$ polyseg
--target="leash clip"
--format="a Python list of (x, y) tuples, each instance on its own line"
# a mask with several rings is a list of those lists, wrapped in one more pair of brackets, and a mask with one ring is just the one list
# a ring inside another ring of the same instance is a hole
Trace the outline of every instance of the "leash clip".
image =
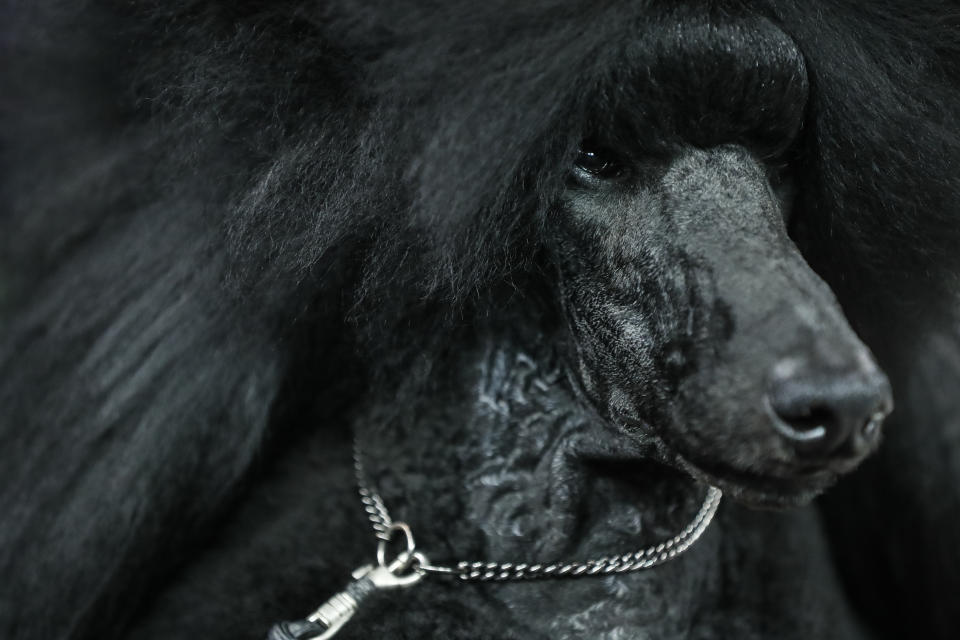
[[(406, 588), (419, 582), (426, 573), (420, 568), (429, 564), (426, 556), (416, 550), (411, 530), (405, 523), (397, 522), (389, 525), (377, 548), (377, 563), (362, 566), (352, 572), (353, 581), (342, 591), (331, 597), (304, 620), (278, 623), (270, 629), (267, 640), (329, 640), (354, 616), (362, 602), (373, 592), (383, 589)], [(387, 546), (395, 532), (403, 532), (406, 542), (406, 549), (398, 554), (392, 561), (387, 559)]]

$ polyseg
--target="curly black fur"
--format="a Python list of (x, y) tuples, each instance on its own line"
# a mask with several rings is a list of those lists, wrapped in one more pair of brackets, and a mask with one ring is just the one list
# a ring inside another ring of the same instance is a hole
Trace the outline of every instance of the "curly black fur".
[[(960, 340), (955, 319), (960, 253), (960, 5), (946, 0), (539, 2), (292, 1), (250, 2), (56, 2), (6, 3), (2, 11), (0, 215), (0, 635), (6, 638), (262, 637), (273, 620), (307, 612), (370, 554), (370, 540), (351, 488), (348, 425), (382, 427), (371, 457), (392, 445), (406, 455), (380, 473), (385, 492), (401, 510), (451, 527), (423, 534), (433, 547), (454, 553), (516, 550), (497, 532), (478, 532), (485, 498), (478, 489), (464, 496), (461, 480), (473, 470), (468, 444), (497, 428), (496, 417), (474, 411), (469, 394), (492, 356), (539, 363), (535, 378), (557, 383), (543, 406), (569, 406), (578, 421), (607, 417), (588, 384), (551, 376), (553, 359), (566, 352), (557, 305), (558, 202), (571, 202), (570, 169), (583, 140), (626, 141), (657, 159), (731, 145), (750, 154), (722, 156), (749, 176), (786, 162), (796, 186), (788, 232), (803, 258), (831, 288), (850, 323), (891, 379), (898, 409), (879, 454), (828, 496), (824, 528), (812, 507), (781, 515), (729, 507), (689, 560), (627, 583), (647, 606), (639, 620), (617, 586), (516, 586), (498, 594), (478, 587), (429, 584), (363, 611), (344, 637), (590, 637), (635, 631), (653, 637), (952, 637), (959, 619), (950, 599), (960, 590), (960, 490)], [(692, 306), (710, 311), (686, 346), (660, 354), (655, 379), (662, 412), (702, 356), (734, 332), (707, 283)], [(645, 497), (664, 510), (643, 531), (670, 534), (689, 501), (660, 451), (644, 473)], [(607, 449), (591, 453), (605, 472), (564, 469), (571, 486), (593, 486), (615, 506), (632, 500)], [(545, 554), (595, 550), (566, 547), (580, 520), (537, 531)], [(606, 603), (600, 613), (550, 622), (543, 601), (560, 611), (572, 603)], [(638, 545), (623, 529), (591, 542), (618, 552)], [(582, 284), (598, 273), (589, 265), (570, 277)], [(645, 295), (674, 295), (659, 280)], [(659, 414), (640, 406), (636, 423)], [(528, 396), (503, 394), (524, 408)]]

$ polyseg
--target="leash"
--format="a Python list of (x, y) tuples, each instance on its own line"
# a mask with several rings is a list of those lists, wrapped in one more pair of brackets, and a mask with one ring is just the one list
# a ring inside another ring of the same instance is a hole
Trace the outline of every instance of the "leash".
[[(354, 445), (354, 466), (359, 495), (378, 542), (375, 564), (364, 565), (352, 572), (352, 580), (343, 590), (330, 598), (304, 620), (278, 623), (271, 628), (267, 640), (326, 640), (333, 637), (353, 616), (367, 597), (376, 591), (411, 587), (427, 577), (447, 578), (467, 582), (515, 581), (614, 575), (644, 570), (666, 562), (685, 552), (702, 536), (714, 517), (722, 496), (721, 490), (710, 485), (698, 512), (683, 530), (669, 539), (633, 552), (585, 561), (541, 563), (460, 561), (452, 564), (432, 564), (424, 553), (418, 551), (411, 527), (406, 523), (392, 519), (382, 498), (369, 481), (364, 469), (362, 452), (356, 439)], [(393, 557), (389, 557), (388, 546), (402, 536), (405, 548)]]

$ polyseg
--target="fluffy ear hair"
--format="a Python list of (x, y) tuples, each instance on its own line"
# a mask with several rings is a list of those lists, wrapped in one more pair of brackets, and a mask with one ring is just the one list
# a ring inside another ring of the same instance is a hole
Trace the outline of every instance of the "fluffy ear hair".
[(812, 96), (800, 157), (802, 192), (795, 231), (806, 257), (826, 277), (855, 321), (877, 314), (929, 323), (957, 312), (957, 276), (960, 271), (960, 129), (960, 9), (947, 10), (942, 2), (920, 1), (905, 8), (899, 2), (826, 3), (814, 14), (797, 2), (772, 2), (772, 10), (805, 53), (811, 78)]
[[(232, 500), (266, 441), (282, 439), (293, 426), (323, 424), (319, 411), (339, 390), (317, 370), (335, 372), (348, 394), (364, 382), (342, 367), (354, 348), (343, 320), (349, 309), (369, 340), (388, 341), (392, 328), (433, 291), (448, 301), (464, 298), (483, 277), (510, 269), (512, 255), (501, 232), (521, 225), (510, 208), (531, 190), (542, 198), (551, 179), (536, 172), (566, 147), (543, 144), (534, 131), (570, 108), (537, 72), (547, 55), (528, 40), (545, 25), (511, 5), (518, 25), (495, 41), (471, 25), (502, 28), (504, 5), (470, 16), (465, 2), (436, 17), (420, 6), (277, 2), (253, 3), (37, 3), (3, 27), (12, 65), (1, 70), (12, 110), (0, 124), (3, 143), (2, 257), (6, 283), (0, 357), (0, 433), (5, 463), (0, 470), (0, 506), (11, 520), (0, 532), (4, 572), (0, 595), (31, 592), (30, 604), (15, 611), (0, 606), (0, 629), (18, 628), (41, 635), (104, 634), (134, 611), (141, 592)], [(546, 32), (554, 54), (581, 29), (565, 11)], [(579, 70), (554, 64), (548, 77), (569, 81)], [(66, 601), (74, 606), (56, 621), (45, 614)], [(451, 75), (447, 92), (436, 93), (441, 71)]]

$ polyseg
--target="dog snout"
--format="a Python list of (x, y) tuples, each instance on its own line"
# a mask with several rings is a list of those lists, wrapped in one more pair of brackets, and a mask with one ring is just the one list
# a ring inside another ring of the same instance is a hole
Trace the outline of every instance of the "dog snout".
[(806, 360), (787, 359), (776, 364), (769, 379), (767, 399), (773, 414), (772, 426), (802, 461), (844, 470), (864, 457), (874, 449), (879, 441), (882, 423), (893, 407), (892, 393), (888, 379), (875, 365), (864, 365), (861, 361), (847, 367), (838, 367)]

